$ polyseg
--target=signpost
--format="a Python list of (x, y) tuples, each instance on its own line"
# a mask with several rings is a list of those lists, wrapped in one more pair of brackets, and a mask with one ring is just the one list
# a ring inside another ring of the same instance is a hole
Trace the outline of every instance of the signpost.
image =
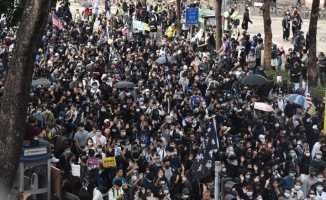
[(197, 25), (199, 21), (199, 8), (187, 8), (186, 11), (186, 25)]
[(190, 25), (190, 40), (192, 37), (192, 25), (197, 25), (199, 22), (199, 8), (187, 8), (186, 11), (185, 23), (186, 25)]

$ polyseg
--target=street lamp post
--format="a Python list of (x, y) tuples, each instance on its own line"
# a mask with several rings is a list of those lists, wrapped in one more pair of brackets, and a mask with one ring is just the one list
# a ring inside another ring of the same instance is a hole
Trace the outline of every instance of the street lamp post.
[(219, 200), (219, 183), (220, 185), (219, 180), (219, 174), (221, 170), (221, 162), (219, 161), (215, 161), (215, 180), (214, 195), (214, 200)]

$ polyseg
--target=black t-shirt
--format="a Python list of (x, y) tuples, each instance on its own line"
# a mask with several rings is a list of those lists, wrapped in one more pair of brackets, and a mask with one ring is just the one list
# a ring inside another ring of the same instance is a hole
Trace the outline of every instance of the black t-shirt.
[(326, 72), (326, 58), (321, 59), (320, 57), (318, 60), (318, 61), (320, 65), (323, 65), (323, 67), (319, 67), (319, 71), (322, 72)]
[(150, 32), (157, 32), (157, 22), (155, 21), (151, 21), (149, 24), (150, 28)]

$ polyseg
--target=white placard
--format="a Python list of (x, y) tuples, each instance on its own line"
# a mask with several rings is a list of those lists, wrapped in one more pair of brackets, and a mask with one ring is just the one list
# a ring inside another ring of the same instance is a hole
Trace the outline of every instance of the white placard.
[(80, 177), (81, 166), (79, 165), (71, 164), (71, 168), (72, 174), (73, 176)]

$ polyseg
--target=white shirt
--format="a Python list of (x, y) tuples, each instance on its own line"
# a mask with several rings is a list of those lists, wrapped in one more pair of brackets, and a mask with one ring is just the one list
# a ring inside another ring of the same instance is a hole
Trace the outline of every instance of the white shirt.
[(111, 200), (116, 200), (116, 197), (120, 195), (123, 195), (124, 193), (122, 187), (118, 190), (114, 189), (116, 188), (111, 188), (108, 193), (108, 199)]
[(94, 8), (98, 8), (99, 6), (99, 0), (93, 0), (94, 4)]
[(163, 148), (158, 147), (157, 150), (157, 152), (159, 155), (162, 162), (164, 158), (165, 157), (167, 156), (165, 149)]
[(314, 145), (311, 153), (312, 159), (315, 157), (316, 152), (320, 149), (321, 145), (319, 142), (316, 142)]
[(324, 192), (320, 192), (322, 193), (317, 192), (316, 195), (316, 197), (320, 197), (324, 200), (326, 199), (326, 193)]
[[(102, 145), (103, 148), (107, 143), (106, 137), (102, 135), (101, 136), (102, 137), (98, 138), (97, 136), (94, 136), (92, 139), (94, 143), (94, 144), (98, 145)], [(99, 139), (99, 140), (98, 142), (97, 139)]]

